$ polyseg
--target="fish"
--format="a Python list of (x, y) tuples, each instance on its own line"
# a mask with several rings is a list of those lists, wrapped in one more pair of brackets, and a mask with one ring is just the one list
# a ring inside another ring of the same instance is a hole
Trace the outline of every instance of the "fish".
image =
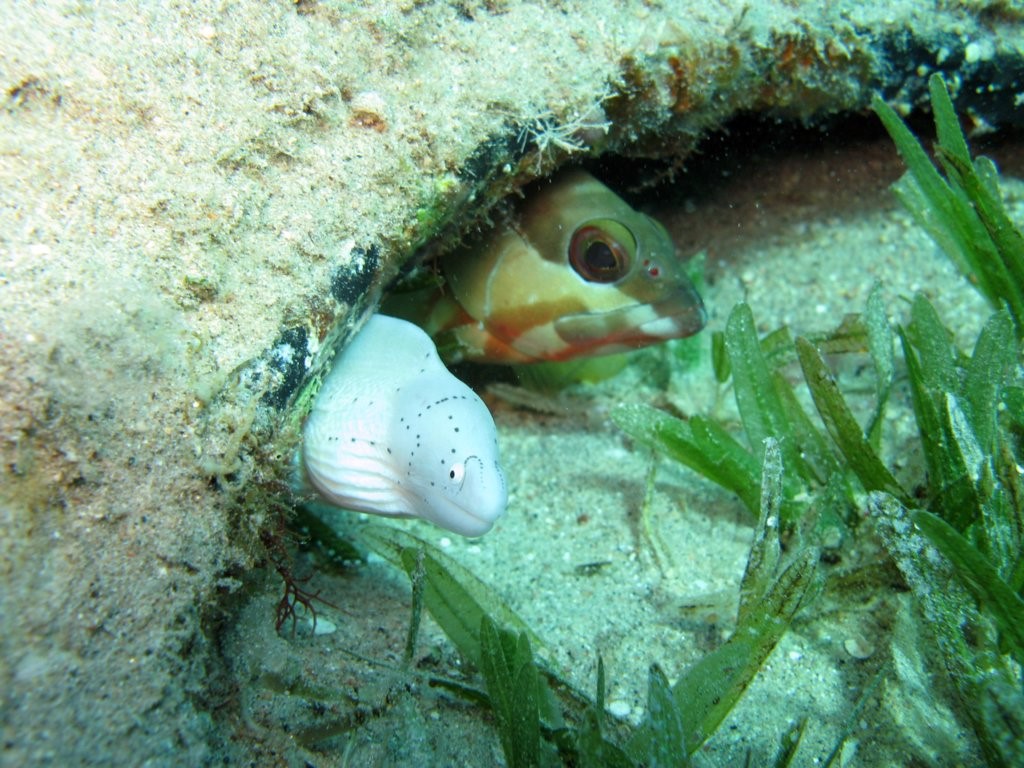
[(588, 172), (572, 168), (534, 186), (516, 208), (508, 222), (471, 239), (466, 244), (439, 257), (437, 267), (444, 279), (442, 290), (428, 300), (418, 297), (419, 308), (410, 311), (407, 299), (398, 312), (418, 322), (431, 334), (450, 362), (467, 361), (508, 364), (560, 361), (626, 352), (655, 343), (694, 335), (704, 327), (708, 317), (701, 297), (684, 272), (667, 231), (658, 221), (636, 210)]
[(303, 429), (296, 491), (310, 490), (329, 506), (393, 517), (420, 518), (465, 537), (476, 537), (488, 532), (505, 511), (508, 496), (493, 417), (480, 398), (444, 366), (430, 337), (416, 325), (400, 319), (378, 314), (372, 316), (348, 345), (337, 354), (315, 398)]

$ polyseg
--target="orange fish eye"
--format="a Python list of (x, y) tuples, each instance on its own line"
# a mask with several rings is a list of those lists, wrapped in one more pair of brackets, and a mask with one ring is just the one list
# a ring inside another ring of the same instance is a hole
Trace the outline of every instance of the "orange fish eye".
[(607, 219), (594, 222), (590, 222), (578, 228), (573, 234), (568, 247), (569, 264), (585, 281), (604, 284), (617, 282), (629, 272), (632, 254), (636, 247), (635, 240), (627, 228), (616, 222)]

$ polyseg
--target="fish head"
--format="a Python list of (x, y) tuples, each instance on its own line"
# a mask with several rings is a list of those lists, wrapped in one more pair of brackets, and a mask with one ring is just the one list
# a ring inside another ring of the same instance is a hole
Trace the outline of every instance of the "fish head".
[(446, 270), (456, 298), (476, 323), (463, 336), (480, 351), (469, 358), (522, 362), (571, 359), (627, 351), (666, 340), (694, 335), (704, 327), (707, 317), (701, 298), (682, 268), (667, 230), (654, 219), (637, 211), (591, 175), (579, 170), (562, 174), (524, 201), (515, 222), (476, 247), (477, 254), (462, 253)]
[(483, 401), (467, 386), (446, 373), (418, 380), (415, 392), (407, 392), (394, 421), (389, 448), (408, 507), (407, 515), (421, 518), (461, 535), (473, 537), (485, 534), (504, 512), (507, 504), (507, 489), (499, 457), (497, 438), (492, 417)]

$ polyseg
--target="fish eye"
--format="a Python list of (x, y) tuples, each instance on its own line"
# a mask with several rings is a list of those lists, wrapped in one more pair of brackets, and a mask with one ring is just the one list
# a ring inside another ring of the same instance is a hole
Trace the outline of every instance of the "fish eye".
[(573, 234), (568, 247), (569, 262), (575, 271), (586, 281), (598, 283), (614, 283), (624, 277), (629, 271), (633, 254), (636, 250), (636, 242), (631, 232), (623, 225), (615, 221), (606, 219), (591, 221), (578, 228)]
[(465, 465), (461, 463), (453, 464), (449, 471), (449, 479), (454, 483), (461, 485), (465, 475)]

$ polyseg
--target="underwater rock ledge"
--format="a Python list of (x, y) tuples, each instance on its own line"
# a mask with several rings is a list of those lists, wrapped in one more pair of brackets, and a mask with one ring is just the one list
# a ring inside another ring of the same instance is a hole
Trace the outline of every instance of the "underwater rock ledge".
[[(284, 422), (287, 443), (296, 439), (295, 421), (303, 415), (289, 411), (297, 400), (308, 401), (331, 357), (357, 329), (360, 317), (375, 306), (383, 289), (409, 259), (422, 258), (422, 247), (438, 248), (455, 241), (502, 198), (566, 162), (608, 154), (653, 159), (683, 159), (695, 149), (703, 137), (742, 114), (822, 125), (844, 113), (865, 111), (876, 92), (908, 113), (927, 101), (928, 75), (940, 71), (952, 85), (954, 105), (984, 130), (1022, 125), (1024, 117), (1016, 105), (1020, 82), (1024, 82), (1024, 37), (1019, 16), (1008, 14), (998, 29), (963, 11), (944, 18), (907, 5), (909, 26), (872, 17), (870, 9), (858, 9), (859, 18), (836, 11), (813, 18), (815, 9), (800, 8), (808, 17), (760, 25), (748, 7), (730, 22), (729, 34), (703, 42), (698, 29), (668, 9), (645, 20), (644, 27), (658, 32), (642, 36), (636, 48), (619, 50), (611, 57), (598, 94), (577, 93), (576, 106), (504, 119), (453, 171), (431, 181), (437, 194), (402, 231), (358, 246), (350, 241), (344, 247), (356, 258), (340, 260), (323, 292), (311, 298), (310, 313), (296, 325), (283, 327), (274, 343), (240, 371), (240, 378), (219, 395), (234, 408), (257, 397), (271, 411), (260, 412), (254, 426), (262, 446)], [(280, 364), (282, 346), (292, 349), (287, 370)]]
[[(729, 35), (699, 49), (696, 34), (672, 13), (646, 21), (662, 33), (644, 41), (643, 53), (630, 50), (611, 62), (605, 85), (592, 104), (559, 117), (550, 112), (502, 123), (499, 131), (478, 144), (455, 172), (435, 181), (440, 193), (429, 218), (417, 210), (417, 220), (400, 234), (350, 249), (357, 257), (354, 267), (342, 265), (333, 273), (327, 295), (336, 301), (325, 318), (321, 304), (313, 314), (316, 323), (284, 328), (278, 340), (252, 365), (264, 369), (288, 337), (302, 337), (309, 365), (303, 377), (281, 370), (262, 396), (266, 404), (281, 408), (290, 405), (310, 374), (320, 374), (324, 359), (310, 359), (322, 348), (328, 360), (350, 332), (353, 319), (374, 305), (381, 289), (424, 244), (453, 242), (473, 221), (479, 221), (498, 200), (565, 162), (609, 153), (653, 159), (686, 157), (704, 137), (738, 115), (759, 115), (811, 125), (831, 120), (841, 113), (865, 110), (876, 92), (909, 112), (927, 100), (927, 76), (940, 71), (953, 85), (955, 107), (986, 130), (1022, 125), (1024, 118), (1015, 103), (1024, 72), (1019, 19), (1008, 18), (1002, 30), (976, 24), (971, 32), (964, 25), (969, 16), (952, 16), (947, 24), (918, 20), (912, 29), (890, 23), (876, 31), (865, 18), (858, 23), (837, 15), (819, 19), (820, 28), (804, 18), (769, 28), (744, 27), (745, 10)], [(362, 257), (371, 254), (371, 267)]]
[(742, 112), (813, 122), (866, 106), (875, 89), (910, 109), (919, 103), (932, 70), (950, 74), (958, 107), (997, 127), (1011, 120), (1024, 49), (1020, 10), (1004, 2), (863, 4), (859, 3), (674, 3), (671, 10), (625, 2), (536, 5), (515, 0), (457, 4), (240, 1), (218, 11), (133, 2), (92, 9), (54, 1), (21, 8), (2, 29), (0, 204), (0, 320), (3, 588), (0, 592), (5, 761), (15, 764), (202, 764), (227, 755), (264, 765), (275, 762), (274, 736), (237, 739), (229, 718), (212, 717), (244, 682), (226, 677), (215, 639), (219, 625), (232, 621), (228, 596), (259, 554), (259, 532), (268, 522), (267, 494), (282, 478), (303, 406), (318, 373), (416, 249), (438, 237), (449, 240), (505, 195), (572, 158), (609, 153), (642, 157), (683, 157), (708, 133)]

